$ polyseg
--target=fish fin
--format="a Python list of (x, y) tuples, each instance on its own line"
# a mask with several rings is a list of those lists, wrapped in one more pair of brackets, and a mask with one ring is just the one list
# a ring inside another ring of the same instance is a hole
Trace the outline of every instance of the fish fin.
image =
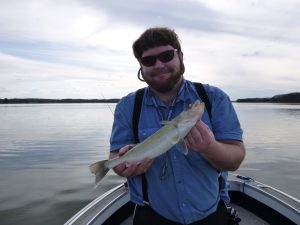
[(89, 168), (91, 172), (91, 173), (95, 174), (95, 188), (97, 187), (102, 179), (107, 173), (109, 170), (107, 167), (106, 169), (105, 162), (109, 161), (107, 160), (101, 160), (103, 161), (99, 161), (94, 163), (89, 166)]
[(186, 143), (184, 139), (181, 140), (181, 141), (176, 144), (177, 149), (183, 153), (185, 155), (189, 154), (188, 153), (188, 149)]
[(160, 122), (161, 125), (165, 125), (170, 124), (170, 121), (164, 120)]

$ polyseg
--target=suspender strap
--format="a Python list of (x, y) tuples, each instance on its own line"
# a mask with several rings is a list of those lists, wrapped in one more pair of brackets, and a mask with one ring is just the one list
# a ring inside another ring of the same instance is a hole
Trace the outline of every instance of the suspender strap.
[[(205, 104), (206, 109), (208, 113), (211, 122), (212, 120), (212, 107), (207, 94), (202, 84), (194, 82), (195, 87), (199, 96), (203, 101)], [(221, 190), (223, 186), (223, 179), (221, 175), (221, 171), (217, 170), (218, 174), (219, 191), (221, 191)]]
[(134, 105), (134, 107), (132, 121), (133, 130), (135, 143), (139, 143), (138, 130), (140, 115), (142, 103), (143, 98), (144, 94), (144, 88), (137, 90), (136, 93)]
[[(135, 143), (139, 143), (138, 131), (138, 127), (139, 123), (140, 115), (144, 93), (144, 88), (137, 90), (135, 98), (133, 116), (132, 121), (133, 131), (134, 135)], [(147, 188), (147, 182), (145, 174), (144, 173), (141, 175), (142, 183), (143, 201), (144, 203), (149, 205), (149, 202)]]
[(194, 85), (199, 96), (203, 101), (205, 104), (206, 109), (208, 113), (210, 120), (212, 119), (212, 107), (207, 94), (202, 84), (200, 83), (198, 83), (194, 82)]

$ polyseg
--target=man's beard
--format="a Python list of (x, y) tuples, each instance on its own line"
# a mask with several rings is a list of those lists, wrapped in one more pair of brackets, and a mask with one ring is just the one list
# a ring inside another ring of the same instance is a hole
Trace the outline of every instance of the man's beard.
[[(149, 80), (143, 76), (145, 80), (146, 83), (153, 89), (158, 92), (163, 93), (167, 93), (171, 91), (176, 85), (177, 83), (181, 81), (184, 70), (184, 65), (181, 61), (180, 65), (180, 69), (178, 71), (174, 71), (174, 69), (172, 68), (165, 69), (164, 71), (158, 71), (155, 73), (170, 72), (172, 75), (162, 82), (161, 82), (157, 80), (149, 79)], [(157, 75), (153, 74), (149, 74), (148, 76), (156, 77), (155, 76)]]

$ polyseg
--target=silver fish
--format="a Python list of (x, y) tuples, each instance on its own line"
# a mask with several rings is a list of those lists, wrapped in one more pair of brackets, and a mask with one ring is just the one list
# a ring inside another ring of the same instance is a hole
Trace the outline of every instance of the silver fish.
[(132, 163), (136, 163), (140, 162), (146, 158), (154, 158), (170, 150), (173, 146), (177, 144), (187, 152), (187, 149), (184, 140), (185, 137), (196, 123), (201, 118), (204, 111), (204, 103), (197, 100), (181, 113), (171, 121), (163, 121), (162, 123), (164, 126), (152, 135), (150, 136), (142, 142), (136, 145), (131, 149), (123, 155), (110, 160), (104, 160), (94, 163), (89, 167), (91, 172), (95, 174), (97, 187), (97, 185), (110, 169), (124, 162)]

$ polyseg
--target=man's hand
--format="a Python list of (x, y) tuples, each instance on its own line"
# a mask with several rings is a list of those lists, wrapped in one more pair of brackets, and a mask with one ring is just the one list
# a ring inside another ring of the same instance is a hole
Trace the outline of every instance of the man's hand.
[(186, 137), (186, 141), (187, 147), (193, 151), (198, 152), (214, 167), (219, 170), (224, 170), (233, 171), (237, 170), (243, 160), (245, 156), (245, 147), (243, 143), (239, 141), (233, 140), (227, 140), (217, 141), (214, 135), (207, 125), (200, 120), (191, 130)]
[[(142, 161), (138, 163), (133, 163), (133, 164), (126, 162), (120, 164), (113, 168), (115, 172), (116, 173), (120, 176), (125, 177), (132, 177), (145, 173), (152, 163), (153, 163), (154, 159), (147, 158)], [(123, 155), (132, 148), (135, 146), (132, 143), (131, 145), (123, 146), (125, 147), (121, 148), (117, 154), (112, 152), (110, 158), (113, 158), (117, 156), (121, 156)]]
[(191, 130), (186, 137), (186, 143), (188, 148), (192, 150), (197, 152), (202, 153), (209, 149), (214, 142), (216, 141), (214, 135), (207, 125), (204, 122), (200, 121), (196, 123), (196, 124)]

